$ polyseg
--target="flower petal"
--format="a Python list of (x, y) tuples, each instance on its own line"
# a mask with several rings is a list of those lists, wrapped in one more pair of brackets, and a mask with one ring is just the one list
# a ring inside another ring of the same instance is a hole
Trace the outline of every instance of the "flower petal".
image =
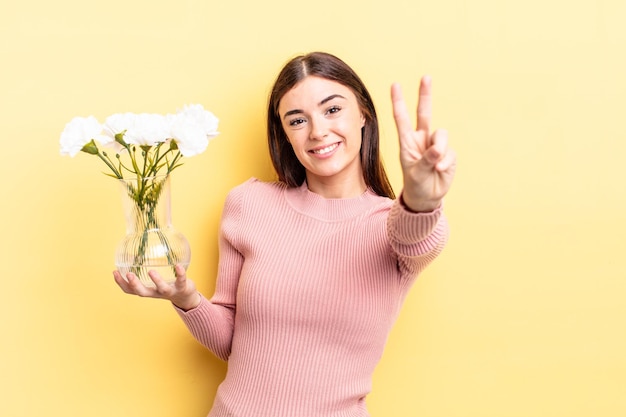
[(134, 125), (126, 131), (125, 142), (143, 146), (152, 146), (165, 141), (169, 138), (170, 134), (169, 124), (166, 116), (158, 114), (153, 114), (143, 113), (136, 116)]
[(93, 115), (88, 117), (76, 117), (66, 124), (65, 128), (60, 137), (60, 154), (73, 157), (80, 152), (85, 145), (95, 138), (100, 138), (102, 133), (102, 126)]
[(201, 104), (192, 104), (190, 105), (185, 105), (181, 111), (179, 111), (179, 114), (183, 114), (193, 120), (200, 125), (207, 135), (209, 135), (213, 137), (217, 135), (217, 130), (219, 119), (212, 113), (204, 109)]
[(183, 114), (179, 114), (173, 121), (171, 127), (172, 136), (183, 156), (188, 157), (201, 153), (208, 147), (209, 139), (204, 128), (193, 119)]
[(116, 135), (117, 134), (121, 133), (133, 128), (135, 124), (136, 115), (132, 113), (118, 113), (110, 116), (106, 119), (103, 127), (105, 134), (114, 140)]

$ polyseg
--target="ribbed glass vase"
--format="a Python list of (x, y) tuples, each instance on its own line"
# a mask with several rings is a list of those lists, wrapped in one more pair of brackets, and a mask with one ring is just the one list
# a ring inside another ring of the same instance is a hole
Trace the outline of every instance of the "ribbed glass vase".
[(170, 176), (157, 176), (151, 177), (119, 180), (122, 191), (122, 197), (126, 223), (126, 234), (117, 247), (115, 257), (115, 264), (117, 268), (124, 276), (129, 272), (133, 272), (145, 286), (155, 287), (148, 274), (150, 270), (157, 271), (166, 282), (173, 282), (175, 278), (174, 266), (180, 264), (186, 268), (190, 264), (191, 254), (189, 243), (185, 236), (174, 228), (171, 221), (171, 211)]

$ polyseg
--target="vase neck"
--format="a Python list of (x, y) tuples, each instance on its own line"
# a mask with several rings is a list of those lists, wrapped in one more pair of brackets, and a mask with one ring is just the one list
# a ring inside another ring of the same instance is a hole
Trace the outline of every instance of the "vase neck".
[(123, 206), (125, 214), (127, 232), (143, 232), (147, 230), (165, 228), (171, 226), (170, 191), (170, 181), (169, 176), (160, 176), (158, 177), (120, 180), (122, 191)]

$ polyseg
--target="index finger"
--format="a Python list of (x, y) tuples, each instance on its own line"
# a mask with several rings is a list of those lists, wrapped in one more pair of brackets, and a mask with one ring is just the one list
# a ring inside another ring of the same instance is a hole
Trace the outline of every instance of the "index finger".
[(427, 75), (422, 78), (420, 83), (417, 110), (417, 129), (426, 132), (426, 137), (429, 136), (431, 117), (432, 117), (432, 109), (431, 80), (430, 76)]
[(393, 82), (391, 92), (393, 113), (397, 129), (399, 136), (402, 136), (404, 133), (412, 131), (412, 124), (406, 106), (400, 85), (398, 83), (394, 83)]

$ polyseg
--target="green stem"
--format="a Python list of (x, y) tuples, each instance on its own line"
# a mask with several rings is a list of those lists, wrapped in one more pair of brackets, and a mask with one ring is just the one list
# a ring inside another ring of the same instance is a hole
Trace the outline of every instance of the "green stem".
[(175, 156), (171, 163), (169, 164), (168, 165), (168, 169), (167, 174), (168, 174), (175, 168), (177, 160), (182, 158), (182, 153), (181, 155), (180, 150)]
[(118, 179), (122, 179), (123, 177), (121, 173), (116, 169), (108, 159), (108, 158), (103, 155), (99, 150), (97, 154), (103, 161), (104, 161), (107, 166), (111, 169)]
[(155, 216), (155, 211), (159, 202), (159, 195), (157, 195), (154, 201), (147, 204), (144, 211), (139, 205), (137, 215), (138, 218), (137, 225), (143, 229), (142, 235), (137, 254), (136, 253), (134, 265), (140, 265), (144, 263), (145, 259), (145, 254), (150, 230), (154, 229), (160, 241), (166, 247), (166, 256), (170, 265), (175, 265), (177, 259), (173, 256), (168, 238), (163, 233), (156, 217)]
[[(157, 171), (158, 171), (159, 165), (162, 159), (166, 157), (170, 151), (170, 149), (169, 149), (161, 155), (159, 155), (160, 146), (164, 143), (160, 143), (155, 156), (155, 160), (153, 164), (152, 163), (152, 168), (150, 172), (150, 175), (156, 175)], [(169, 169), (168, 172), (169, 174)]]

